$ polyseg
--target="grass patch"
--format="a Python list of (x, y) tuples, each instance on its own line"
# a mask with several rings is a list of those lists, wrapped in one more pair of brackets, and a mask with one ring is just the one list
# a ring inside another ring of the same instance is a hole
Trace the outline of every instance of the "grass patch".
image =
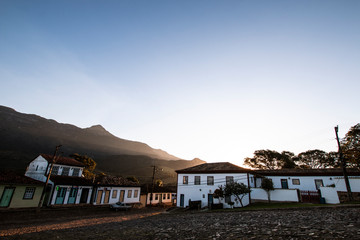
[(321, 206), (325, 206), (325, 204), (321, 204), (303, 203), (266, 203), (260, 202), (258, 203), (254, 203), (250, 205), (246, 206), (242, 208), (224, 209), (212, 210), (215, 211), (244, 211), (253, 210), (272, 209), (277, 209), (296, 208), (304, 208)]

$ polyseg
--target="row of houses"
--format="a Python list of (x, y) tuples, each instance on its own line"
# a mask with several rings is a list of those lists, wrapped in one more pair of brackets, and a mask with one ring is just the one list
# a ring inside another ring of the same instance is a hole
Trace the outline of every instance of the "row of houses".
[[(160, 203), (170, 204), (174, 202), (173, 190), (171, 193), (165, 188), (160, 189), (156, 188), (151, 191), (141, 190), (141, 186), (137, 183), (128, 180), (121, 177), (105, 177), (95, 180), (89, 180), (83, 177), (83, 171), (85, 166), (80, 162), (74, 159), (65, 157), (57, 157), (53, 160), (53, 156), (45, 154), (41, 154), (29, 163), (24, 175), (20, 175), (13, 172), (4, 172), (0, 174), (0, 208), (18, 208), (37, 207), (40, 201), (41, 196), (44, 195), (43, 205), (47, 206), (72, 205), (84, 205), (88, 204), (95, 205), (102, 205), (113, 204), (120, 201), (126, 203), (136, 205), (144, 204), (144, 206), (151, 204), (154, 205)], [(45, 187), (48, 176), (49, 176), (47, 187)], [(153, 197), (150, 202), (151, 192)]]
[[(200, 203), (200, 207), (209, 207), (214, 203), (222, 203), (225, 208), (236, 207), (240, 207), (241, 205), (234, 196), (228, 196), (223, 199), (214, 199), (214, 192), (220, 186), (224, 186), (228, 183), (233, 182), (243, 183), (251, 189), (251, 192), (244, 197), (242, 201), (244, 206), (257, 201), (267, 201), (267, 194), (264, 190), (260, 188), (262, 179), (267, 178), (271, 179), (274, 185), (275, 190), (270, 192), (272, 201), (291, 202), (315, 202), (338, 203), (347, 196), (347, 191), (344, 179), (342, 169), (291, 169), (269, 170), (252, 170), (240, 167), (227, 162), (220, 163), (208, 163), (177, 171), (177, 207), (189, 207), (193, 201)], [(349, 179), (352, 192), (354, 197), (359, 197), (360, 193), (360, 172), (356, 170), (348, 170)]]
[[(0, 173), (0, 207), (7, 208), (37, 207), (41, 197), (45, 192), (44, 205), (48, 206), (57, 205), (79, 205), (84, 204), (103, 205), (121, 202), (145, 206), (158, 204), (175, 205), (179, 207), (188, 207), (193, 202), (201, 203), (199, 207), (208, 207), (215, 203), (221, 203), (225, 208), (242, 206), (234, 196), (228, 196), (223, 199), (214, 198), (214, 190), (231, 182), (243, 183), (252, 190), (243, 199), (241, 203), (245, 206), (253, 202), (267, 200), (267, 193), (260, 188), (262, 179), (267, 178), (271, 179), (276, 190), (270, 192), (272, 201), (293, 202), (318, 201), (322, 199), (327, 203), (340, 203), (346, 196), (346, 188), (344, 178), (341, 169), (292, 169), (270, 170), (252, 170), (240, 167), (227, 162), (215, 163), (207, 163), (177, 171), (177, 189), (160, 187), (142, 187), (138, 184), (119, 177), (107, 177), (94, 181), (82, 177), (85, 165), (71, 158), (57, 157), (54, 163), (51, 155), (41, 154), (29, 163), (24, 176), (12, 173)], [(355, 197), (360, 197), (360, 171), (348, 170), (351, 189)], [(51, 168), (47, 190), (44, 187)]]

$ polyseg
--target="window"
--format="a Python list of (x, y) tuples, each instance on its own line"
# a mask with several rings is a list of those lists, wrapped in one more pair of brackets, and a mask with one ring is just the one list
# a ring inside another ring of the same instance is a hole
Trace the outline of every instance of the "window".
[(73, 171), (72, 176), (78, 177), (79, 175), (80, 169), (78, 168), (74, 168)]
[(188, 184), (188, 176), (183, 176), (183, 184)]
[(60, 175), (64, 176), (68, 176), (69, 174), (70, 168), (68, 167), (63, 167), (62, 174)]
[(117, 198), (117, 190), (113, 190), (112, 194), (112, 198)]
[(53, 166), (51, 174), (54, 175), (58, 175), (59, 170), (59, 166)]
[(26, 187), (25, 192), (23, 198), (24, 199), (33, 199), (34, 194), (35, 190), (35, 187)]
[(132, 190), (128, 190), (128, 196), (126, 197), (131, 198), (132, 196)]
[(138, 190), (135, 190), (134, 193), (134, 198), (137, 198), (138, 196)]
[(319, 188), (325, 186), (323, 184), (323, 180), (321, 179), (315, 179), (315, 185), (317, 190), (319, 190)]
[(200, 176), (195, 176), (194, 179), (194, 184), (196, 185), (200, 185)]
[(295, 185), (300, 185), (300, 179), (292, 179), (292, 184)]
[(155, 200), (159, 200), (159, 194), (155, 194)]
[(231, 196), (225, 196), (225, 202), (227, 203), (231, 202)]
[(207, 176), (207, 185), (214, 185), (214, 176)]
[(167, 199), (166, 198), (166, 194), (163, 194), (163, 200)]
[(170, 193), (167, 194), (167, 199), (170, 199)]
[(226, 176), (226, 184), (229, 184), (234, 182), (234, 177), (232, 176)]

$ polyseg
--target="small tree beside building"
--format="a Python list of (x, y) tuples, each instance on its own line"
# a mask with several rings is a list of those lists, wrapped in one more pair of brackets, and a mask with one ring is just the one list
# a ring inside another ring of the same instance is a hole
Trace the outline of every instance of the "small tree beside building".
[(274, 185), (271, 179), (267, 178), (263, 178), (262, 180), (261, 187), (263, 189), (267, 192), (268, 197), (268, 201), (270, 204), (271, 200), (271, 195), (270, 197), (271, 191), (275, 190), (274, 189)]

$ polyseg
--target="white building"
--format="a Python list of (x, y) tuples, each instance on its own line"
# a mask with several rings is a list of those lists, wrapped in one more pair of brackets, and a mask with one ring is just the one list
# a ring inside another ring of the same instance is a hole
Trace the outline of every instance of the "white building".
[(48, 184), (48, 188), (46, 191), (46, 195), (44, 203), (45, 205), (74, 204), (84, 203), (89, 204), (90, 202), (93, 186), (92, 182), (82, 177), (82, 173), (85, 166), (80, 162), (74, 159), (60, 156), (56, 156), (53, 163), (53, 156), (45, 154), (42, 154), (30, 162), (24, 175), (45, 183), (50, 170), (52, 162), (53, 164), (51, 175)]
[(139, 184), (128, 180), (121, 177), (115, 177), (105, 176), (98, 182), (97, 182), (94, 188), (95, 194), (92, 204), (96, 205), (100, 205), (113, 204), (117, 202), (121, 202), (131, 204), (140, 204), (140, 198), (141, 188)]
[[(191, 200), (192, 201), (201, 201), (201, 206), (202, 208), (210, 205), (216, 201), (222, 201), (224, 208), (230, 208), (229, 202), (234, 202), (234, 207), (240, 207), (241, 205), (234, 197), (214, 200), (213, 195), (214, 191), (220, 187), (218, 186), (224, 186), (230, 182), (235, 182), (242, 183), (248, 186), (250, 185), (250, 176), (251, 170), (243, 168), (227, 162), (220, 163), (207, 163), (189, 168), (176, 171), (177, 173), (177, 207), (188, 207)], [(243, 198), (242, 202), (244, 206), (248, 205), (250, 202), (250, 195), (248, 194)]]

